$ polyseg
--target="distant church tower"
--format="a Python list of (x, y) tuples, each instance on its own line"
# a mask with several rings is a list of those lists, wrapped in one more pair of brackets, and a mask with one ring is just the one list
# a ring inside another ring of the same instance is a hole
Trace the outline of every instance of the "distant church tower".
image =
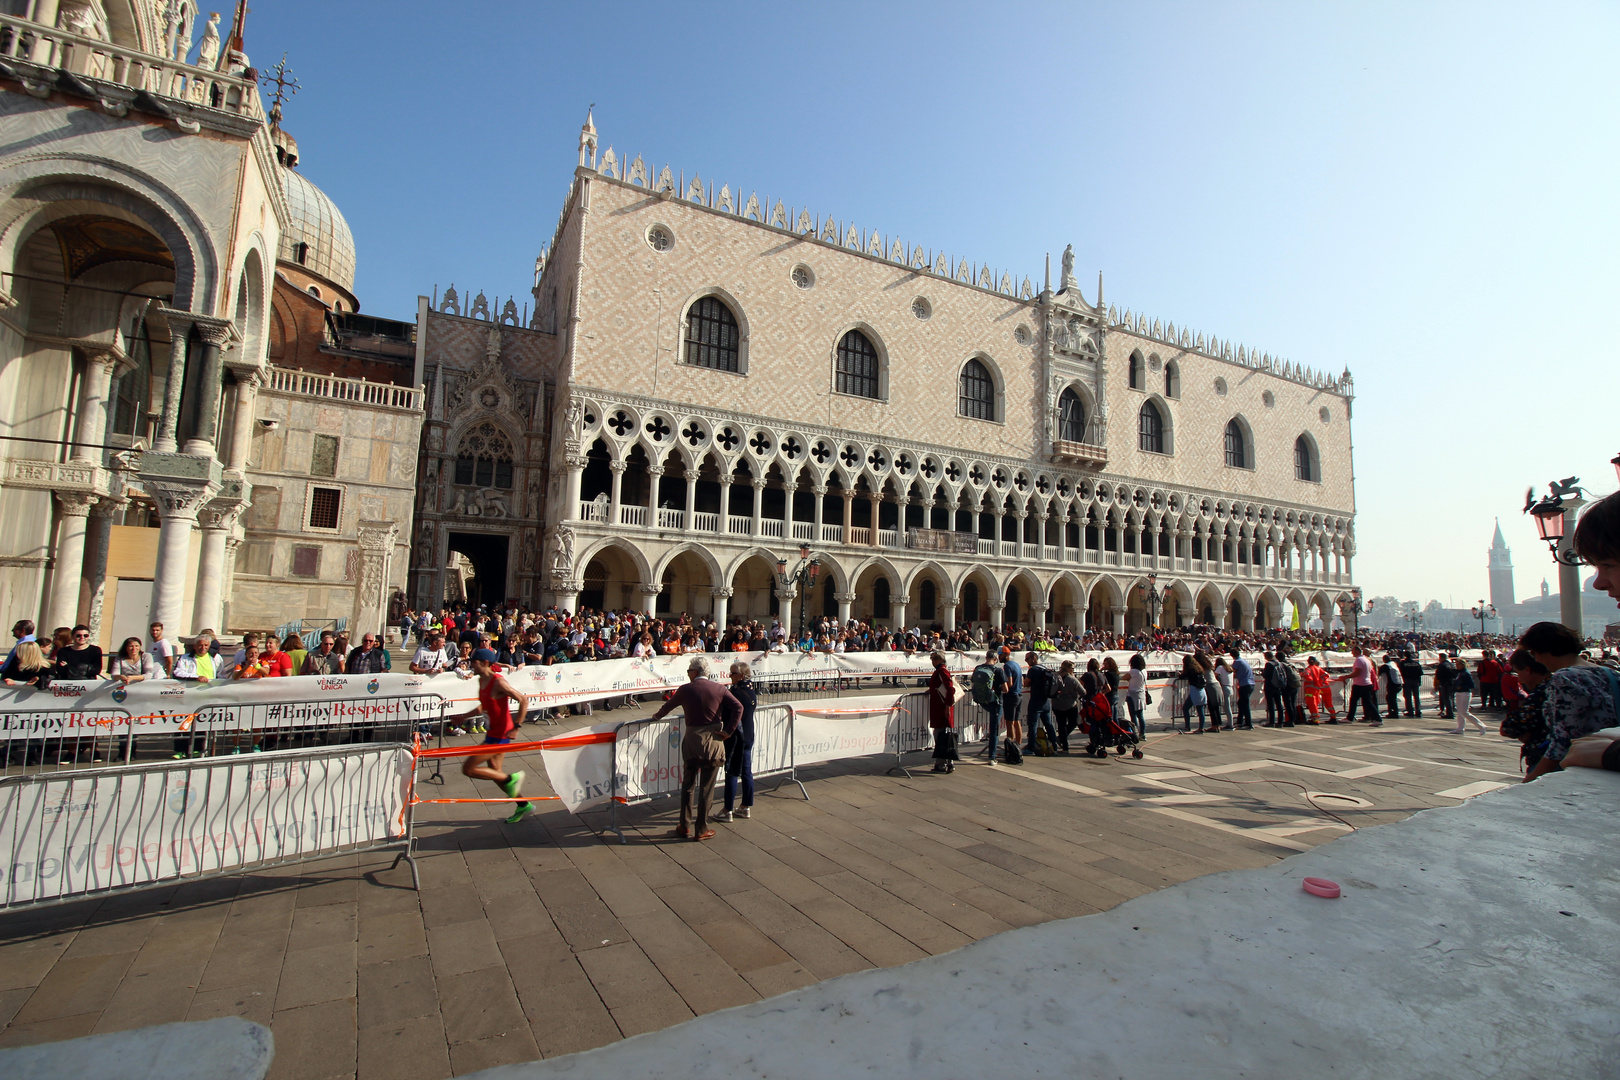
[(1499, 612), (1517, 604), (1514, 584), (1510, 550), (1506, 544), (1498, 520), (1488, 560), (1490, 602)]

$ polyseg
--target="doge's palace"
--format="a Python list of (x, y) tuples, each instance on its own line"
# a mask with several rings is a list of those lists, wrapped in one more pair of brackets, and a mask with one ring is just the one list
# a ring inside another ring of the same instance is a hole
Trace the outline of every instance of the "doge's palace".
[[(1165, 592), (1161, 624), (1277, 625), (1294, 616), (1329, 621), (1350, 598), (1354, 503), (1351, 462), (1351, 382), (1105, 302), (1101, 277), (1088, 295), (1074, 272), (1072, 249), (1033, 280), (898, 238), (601, 149), (593, 122), (586, 120), (575, 175), (552, 239), (536, 267), (529, 400), (550, 407), (545, 499), (516, 498), (545, 534), (534, 597), (561, 605), (794, 621), (800, 613), (945, 628), (988, 622), (1124, 629), (1144, 624), (1147, 575)], [(820, 560), (822, 579), (802, 598), (777, 583), (777, 558), (797, 561), (802, 546)], [(438, 506), (467, 508), (481, 486), (466, 466), (466, 485), (446, 484)], [(502, 427), (527, 438), (542, 426), (510, 414)], [(418, 568), (440, 565), (451, 552), (438, 544)]]

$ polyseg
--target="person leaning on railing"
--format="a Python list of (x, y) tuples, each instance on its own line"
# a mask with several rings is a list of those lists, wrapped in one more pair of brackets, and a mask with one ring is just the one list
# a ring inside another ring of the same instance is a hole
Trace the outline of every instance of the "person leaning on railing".
[(131, 637), (126, 639), (119, 651), (110, 661), (108, 674), (122, 686), (155, 677), (158, 670), (152, 657), (144, 651), (140, 637)]
[(41, 689), (48, 688), (51, 676), (51, 665), (37, 641), (27, 640), (19, 642), (0, 670), (0, 677), (6, 687), (21, 687)]
[(332, 675), (344, 673), (343, 654), (335, 649), (336, 637), (334, 631), (321, 631), (318, 647), (307, 654), (301, 669), (301, 674), (308, 676), (317, 675)]

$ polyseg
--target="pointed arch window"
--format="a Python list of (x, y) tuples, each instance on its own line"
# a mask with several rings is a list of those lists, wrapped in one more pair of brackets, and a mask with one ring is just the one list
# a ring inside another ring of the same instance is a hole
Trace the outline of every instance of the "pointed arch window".
[(1138, 352), (1133, 352), (1129, 359), (1129, 388), (1136, 390), (1141, 390), (1145, 388), (1144, 366), (1142, 355)]
[(1173, 361), (1165, 363), (1164, 374), (1164, 393), (1167, 398), (1174, 399), (1179, 398), (1179, 366)]
[(510, 441), (504, 433), (492, 423), (484, 422), (476, 426), (464, 435), (458, 447), (455, 468), (455, 484), (510, 489), (513, 485), (513, 451)]
[(959, 414), (968, 418), (995, 421), (995, 385), (988, 369), (979, 359), (969, 359), (963, 368), (959, 380)]
[(1294, 453), (1296, 479), (1312, 482), (1320, 482), (1320, 476), (1310, 440), (1303, 434), (1296, 438)]
[(727, 305), (713, 296), (705, 296), (696, 301), (688, 311), (685, 343), (687, 364), (739, 374), (741, 369), (739, 326), (735, 316)]
[(1165, 453), (1164, 422), (1163, 417), (1154, 401), (1146, 401), (1139, 412), (1139, 446), (1141, 450), (1157, 453)]
[(880, 363), (877, 349), (868, 337), (859, 330), (850, 330), (841, 340), (837, 348), (836, 369), (836, 390), (840, 393), (875, 399), (880, 398)]
[(1066, 388), (1059, 397), (1059, 440), (1078, 443), (1084, 442), (1087, 426), (1085, 409), (1083, 403), (1073, 388)]
[(1250, 468), (1251, 462), (1242, 425), (1234, 418), (1226, 425), (1224, 439), (1225, 463), (1228, 467), (1241, 468)]

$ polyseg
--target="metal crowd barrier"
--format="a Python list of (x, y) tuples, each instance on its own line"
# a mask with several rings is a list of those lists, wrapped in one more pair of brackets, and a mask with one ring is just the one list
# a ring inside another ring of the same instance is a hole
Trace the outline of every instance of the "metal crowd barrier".
[[(627, 721), (617, 726), (612, 747), (611, 784), (608, 827), (624, 844), (627, 840), (618, 818), (618, 808), (676, 794), (681, 790), (683, 762), (681, 751), (681, 713), (656, 720), (646, 719)], [(798, 785), (807, 802), (810, 795), (796, 775), (793, 732), (794, 720), (792, 707), (785, 705), (756, 707), (752, 774), (756, 781), (778, 776)], [(640, 775), (634, 776), (620, 770), (632, 760), (643, 761)], [(717, 771), (716, 781), (723, 780), (723, 767)]]
[(37, 772), (81, 771), (98, 767), (360, 743), (412, 741), (413, 734), (442, 737), (447, 703), (436, 694), (358, 699), (320, 699), (275, 703), (226, 703), (201, 707), (195, 713), (170, 712), (136, 716), (123, 709), (105, 709), (88, 712), (0, 712), (0, 777)]
[(38, 906), (231, 874), (337, 855), (398, 848), (417, 881), (417, 871), (411, 852), (413, 817), (409, 794), (411, 745), (395, 742), (273, 751), (252, 757), (204, 758), (0, 777), (0, 909)]

